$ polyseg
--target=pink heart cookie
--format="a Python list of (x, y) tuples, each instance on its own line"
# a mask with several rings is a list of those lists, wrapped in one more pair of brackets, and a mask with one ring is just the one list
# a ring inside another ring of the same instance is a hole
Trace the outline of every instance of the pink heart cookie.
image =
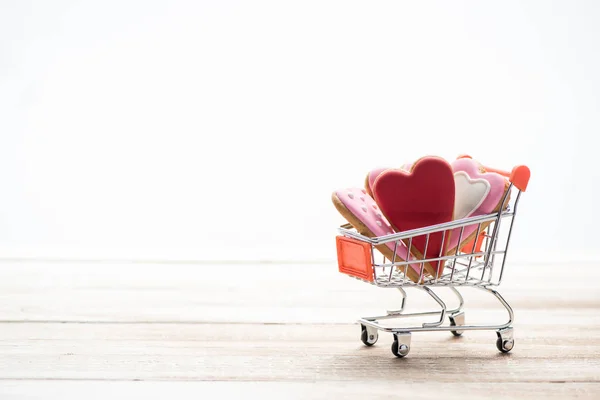
[[(456, 160), (451, 163), (454, 174), (456, 194), (454, 213), (455, 219), (460, 219), (484, 215), (499, 211), (503, 200), (509, 185), (505, 178), (495, 172), (485, 172), (476, 161), (466, 158), (462, 158)], [(464, 228), (461, 239), (460, 237), (461, 244), (466, 243), (473, 239), (477, 229), (477, 225), (472, 225)], [(452, 231), (448, 248), (450, 253), (454, 252), (458, 244), (460, 233), (460, 227)], [(482, 224), (481, 231), (483, 231), (490, 223)]]
[[(393, 229), (371, 196), (367, 193), (365, 189), (355, 188), (336, 190), (332, 195), (332, 200), (336, 208), (349, 223), (361, 234), (368, 237), (378, 237), (388, 235), (394, 233)], [(376, 247), (387, 259), (394, 260), (394, 242), (390, 242)], [(409, 278), (416, 282), (419, 280), (420, 272), (420, 264), (414, 264), (407, 268), (401, 267)], [(406, 247), (402, 241), (399, 241), (396, 251), (396, 255), (395, 260), (399, 262), (408, 260), (408, 252)]]
[[(373, 198), (373, 186), (376, 179), (381, 174), (385, 171), (389, 169), (396, 169), (394, 168), (381, 167), (371, 170), (367, 175), (365, 181), (365, 187), (369, 195)], [(410, 171), (412, 167), (412, 163), (408, 163), (401, 166), (399, 170)]]

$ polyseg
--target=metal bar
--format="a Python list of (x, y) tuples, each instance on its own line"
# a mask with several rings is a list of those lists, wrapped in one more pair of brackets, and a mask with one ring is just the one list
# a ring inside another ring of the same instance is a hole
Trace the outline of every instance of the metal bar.
[[(490, 253), (495, 250), (498, 242), (498, 235), (500, 231), (501, 219), (500, 217), (502, 214), (506, 205), (506, 203), (513, 186), (511, 182), (508, 189), (504, 194), (500, 208), (497, 213), (498, 217), (494, 224), (494, 228), (493, 232), (491, 236), (491, 242), (490, 246), (488, 250), (488, 255), (486, 258), (486, 267), (490, 266), (490, 277), (493, 271), (493, 263), (495, 258), (495, 254)], [(511, 215), (514, 216), (514, 210)]]
[[(375, 258), (374, 249), (374, 245), (372, 245), (370, 246), (371, 252), (371, 260), (372, 264), (375, 264)], [(373, 268), (373, 279), (375, 280), (377, 279), (376, 268)]]
[(423, 328), (437, 327), (439, 326), (444, 322), (446, 314), (446, 306), (445, 304), (439, 296), (428, 287), (424, 286), (420, 287), (433, 298), (442, 308), (442, 309), (439, 322), (429, 323), (424, 323), (422, 324)]
[(386, 283), (368, 282), (375, 286), (383, 288), (414, 287), (418, 288), (421, 287), (449, 287), (453, 286), (460, 287), (479, 287), (483, 286), (490, 287), (495, 287), (499, 286), (496, 282), (489, 283), (486, 281), (481, 281), (476, 278), (471, 277), (468, 281), (456, 281), (450, 282), (447, 280), (440, 280), (436, 283), (431, 282), (426, 280), (421, 284), (411, 281)]
[[(472, 225), (476, 223), (496, 220), (498, 217), (497, 213), (482, 216), (472, 217), (465, 219), (453, 221), (446, 223), (429, 226), (384, 236), (377, 237), (372, 239), (377, 242), (388, 242), (397, 239), (405, 239), (414, 236), (421, 236), (430, 233), (434, 233), (446, 230), (450, 230), (464, 226)], [(513, 213), (504, 213), (503, 216), (508, 216)]]
[(413, 327), (399, 328), (383, 327), (375, 322), (364, 319), (360, 319), (359, 322), (365, 325), (370, 326), (382, 331), (391, 333), (402, 332), (415, 332), (438, 331), (453, 331), (457, 330), (457, 327), (460, 331), (475, 330), (494, 330), (503, 329), (509, 326), (505, 324), (499, 325), (461, 325), (460, 327), (454, 326), (425, 327)]
[[(407, 257), (408, 259), (406, 264), (407, 268), (413, 268), (410, 266), (411, 260), (411, 254), (412, 242), (413, 238), (411, 237), (409, 240), (409, 244), (407, 248)], [(420, 282), (420, 279), (419, 280)]]
[(388, 310), (387, 313), (389, 315), (398, 315), (402, 313), (405, 307), (406, 299), (407, 299), (407, 295), (403, 288), (399, 287), (397, 289), (399, 290), (402, 296), (402, 301), (400, 309), (396, 310)]
[[(489, 281), (491, 282), (493, 275), (494, 264), (495, 258), (496, 253), (492, 253), (496, 250), (498, 243), (498, 237), (500, 233), (501, 219), (502, 218), (498, 218), (498, 219), (495, 225), (495, 233), (492, 238), (492, 246), (491, 261), (489, 264)], [(512, 182), (509, 187), (504, 196), (501, 207), (498, 213), (499, 217), (500, 216), (502, 212), (507, 205), (506, 202), (512, 189), (513, 185), (512, 186)], [(514, 222), (514, 216), (515, 214), (513, 210), (511, 218)], [(484, 272), (485, 274), (485, 267)]]
[[(445, 261), (455, 259), (463, 258), (467, 258), (471, 255), (449, 255), (451, 256), (438, 257), (421, 260), (425, 262)], [(400, 266), (404, 265), (418, 263), (422, 262), (413, 260), (411, 261), (406, 261), (398, 262), (393, 265)], [(487, 254), (486, 252), (479, 252), (477, 253), (473, 253), (473, 256), (483, 256)], [(497, 254), (503, 254), (505, 250), (497, 250), (492, 253)], [(380, 266), (385, 267), (392, 265), (393, 264), (383, 264)]]
[[(486, 215), (457, 220), (446, 223), (435, 225), (403, 232), (386, 235), (374, 238), (370, 238), (360, 234), (352, 230), (341, 228), (343, 227), (338, 228), (338, 232), (350, 237), (373, 244), (381, 244), (393, 241), (399, 239), (407, 239), (413, 236), (420, 236), (429, 233), (433, 233), (445, 230), (449, 230), (466, 226), (472, 225), (476, 223), (480, 223), (497, 220), (499, 214), (495, 213)], [(502, 218), (513, 216), (513, 212), (502, 212)]]
[[(459, 237), (455, 251), (455, 256), (458, 256), (458, 252), (460, 247), (461, 239), (462, 241), (462, 236), (464, 232), (464, 225), (461, 229), (459, 236)], [(452, 281), (456, 266), (454, 262), (453, 266), (452, 271), (450, 278), (450, 281)]]
[(441, 314), (442, 311), (431, 311), (427, 312), (422, 312), (410, 313), (402, 314), (404, 313), (394, 314), (390, 314), (378, 316), (360, 318), (369, 321), (373, 321), (389, 319), (404, 318), (406, 318), (418, 316), (423, 316), (436, 315)]
[[(426, 259), (428, 245), (429, 239), (429, 235), (431, 234), (427, 234), (426, 239), (425, 248), (423, 254), (423, 258)], [(421, 282), (423, 278), (424, 272), (424, 267), (425, 263), (423, 262), (421, 262), (421, 269), (419, 278), (419, 282)]]
[(392, 263), (392, 267), (391, 265), (390, 270), (388, 281), (392, 282), (391, 281), (392, 275), (393, 275), (394, 267), (396, 259), (398, 243), (398, 241), (395, 241), (394, 248)]
[(448, 312), (452, 313), (456, 312), (461, 311), (464, 305), (464, 299), (460, 292), (454, 287), (452, 286), (448, 287), (452, 290), (459, 299), (459, 304), (458, 308), (452, 310), (448, 310)]
[[(446, 234), (447, 231), (443, 231), (442, 241), (440, 250), (439, 257), (442, 257), (444, 253), (444, 245)], [(436, 277), (435, 275), (434, 284), (439, 278), (440, 273), (443, 269), (444, 268), (439, 269), (439, 263), (438, 266), (436, 269)], [(442, 261), (438, 262), (441, 263), (441, 262)]]
[(513, 226), (517, 209), (518, 202), (522, 192), (518, 190), (517, 198), (515, 199), (513, 213), (513, 217), (511, 220), (506, 245), (504, 251), (504, 255), (500, 272), (500, 275), (498, 281), (498, 285), (501, 283), (503, 275), (505, 262), (507, 257), (508, 249), (512, 233)]
[[(362, 324), (370, 326), (379, 330), (392, 333), (401, 332), (435, 331), (448, 331), (457, 330), (457, 326), (425, 326), (425, 324), (420, 327), (403, 327), (399, 328), (393, 327), (384, 327), (377, 323), (377, 319), (383, 319), (379, 317), (366, 317), (358, 320)], [(460, 331), (473, 330), (495, 330), (504, 329), (510, 326), (514, 321), (514, 313), (511, 307), (502, 296), (498, 292), (487, 287), (477, 287), (495, 296), (500, 303), (504, 306), (508, 313), (509, 318), (507, 322), (497, 325), (460, 325)], [(393, 316), (384, 316), (384, 319), (392, 317)], [(403, 316), (412, 316), (408, 314), (403, 314)], [(416, 313), (414, 316), (422, 313)], [(431, 315), (431, 313), (425, 315)]]
[(486, 250), (486, 254), (484, 257), (484, 269), (483, 273), (485, 273), (485, 271), (488, 267), (490, 264), (490, 262), (492, 254), (495, 250), (495, 244), (497, 241), (497, 239), (499, 231), (499, 225), (500, 217), (498, 217), (498, 218), (493, 224), (493, 229), (490, 240), (491, 242), (488, 241), (488, 246)]

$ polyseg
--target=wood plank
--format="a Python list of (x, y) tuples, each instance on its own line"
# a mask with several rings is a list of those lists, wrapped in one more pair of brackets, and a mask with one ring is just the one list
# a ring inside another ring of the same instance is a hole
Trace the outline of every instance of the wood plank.
[(489, 382), (469, 383), (449, 382), (442, 385), (406, 383), (399, 379), (391, 381), (367, 381), (335, 383), (321, 382), (202, 382), (195, 381), (157, 382), (73, 381), (69, 382), (57, 381), (0, 381), (0, 397), (4, 400), (59, 399), (84, 399), (89, 400), (114, 398), (119, 399), (134, 399), (141, 398), (148, 400), (171, 398), (196, 400), (200, 398), (251, 399), (277, 398), (294, 400), (301, 399), (329, 400), (339, 398), (351, 400), (378, 399), (396, 399), (406, 397), (413, 399), (438, 399), (457, 400), (482, 398), (495, 400), (506, 399), (562, 399), (572, 398), (596, 400), (600, 393), (600, 383), (501, 383)]
[[(382, 334), (376, 346), (367, 349), (360, 341), (356, 317), (379, 313), (399, 305), (398, 291), (379, 289), (340, 275), (334, 265), (246, 265), (240, 264), (196, 265), (0, 262), (0, 399), (63, 397), (107, 398), (110, 393), (159, 398), (159, 394), (195, 395), (210, 394), (219, 396), (252, 398), (276, 395), (288, 398), (388, 398), (405, 392), (416, 398), (526, 398), (600, 398), (600, 295), (596, 287), (600, 272), (595, 263), (549, 266), (534, 265), (514, 267), (499, 290), (515, 308), (515, 349), (509, 354), (497, 353), (494, 332), (467, 332), (458, 340), (447, 332), (413, 333), (411, 353), (405, 359), (397, 359), (390, 353), (391, 335)], [(493, 297), (478, 290), (465, 291), (468, 323), (501, 323), (507, 318)], [(417, 310), (436, 308), (434, 302), (419, 290), (409, 291), (408, 307)], [(441, 291), (442, 296), (454, 302), (453, 297)], [(578, 273), (565, 274), (575, 267)]]
[[(380, 289), (346, 277), (338, 273), (333, 265), (218, 265), (214, 266), (174, 265), (131, 265), (0, 263), (0, 321), (123, 321), (286, 322), (345, 323), (361, 315), (378, 314), (384, 309), (398, 307), (399, 297), (396, 291)], [(600, 293), (593, 284), (600, 279), (600, 269), (593, 264), (580, 266), (581, 274), (548, 274), (539, 266), (515, 268), (515, 275), (502, 284), (500, 290), (518, 314), (523, 308), (538, 309), (597, 309), (600, 304)], [(495, 298), (473, 289), (466, 289), (464, 293), (471, 308), (486, 310), (500, 309)], [(429, 309), (436, 304), (432, 300), (416, 289), (410, 289), (409, 306)], [(442, 289), (441, 293), (453, 304), (454, 298)], [(557, 271), (565, 270), (567, 266), (556, 266)]]
[[(382, 335), (376, 347), (366, 348), (359, 342), (358, 326), (348, 325), (323, 326), (305, 325), (294, 326), (286, 325), (124, 324), (23, 324), (3, 324), (0, 328), (0, 379), (31, 379), (194, 380), (258, 381), (321, 381), (388, 380), (390, 371), (401, 373), (403, 382), (426, 382), (433, 378), (438, 382), (454, 382), (459, 374), (461, 382), (482, 382), (494, 377), (494, 382), (597, 382), (600, 377), (600, 338), (598, 326), (594, 327), (586, 338), (553, 337), (550, 332), (535, 328), (520, 329), (514, 352), (503, 356), (495, 348), (495, 335), (490, 332), (467, 332), (463, 338), (455, 339), (448, 332), (414, 334), (411, 353), (406, 359), (397, 359), (390, 353), (391, 335)], [(583, 325), (584, 316), (578, 325)]]

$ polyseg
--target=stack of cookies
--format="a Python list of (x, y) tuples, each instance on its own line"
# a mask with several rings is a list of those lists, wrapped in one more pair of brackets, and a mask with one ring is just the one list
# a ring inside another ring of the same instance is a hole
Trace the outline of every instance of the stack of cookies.
[[(460, 158), (451, 162), (436, 156), (427, 156), (397, 168), (378, 168), (368, 173), (364, 182), (364, 187), (336, 190), (332, 196), (333, 203), (342, 216), (361, 234), (368, 237), (378, 237), (453, 221), (497, 212), (508, 205), (510, 182), (497, 172), (489, 172), (476, 161), (469, 158)], [(452, 254), (474, 240), (478, 231), (482, 232), (489, 223), (483, 223), (478, 229), (478, 224), (467, 225), (462, 232), (458, 229), (418, 236), (398, 242), (390, 242), (375, 247), (389, 260), (404, 261), (430, 259)], [(444, 263), (439, 261), (424, 262), (424, 273), (433, 276), (439, 276)], [(419, 281), (420, 263), (406, 270), (406, 275), (415, 282)]]

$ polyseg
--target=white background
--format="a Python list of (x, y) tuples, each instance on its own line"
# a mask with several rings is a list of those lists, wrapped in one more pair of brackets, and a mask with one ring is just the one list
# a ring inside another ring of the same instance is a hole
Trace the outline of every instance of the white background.
[(395, 166), (431, 153), (450, 159), (465, 152), (489, 165), (510, 169), (515, 164), (526, 164), (533, 170), (530, 188), (522, 200), (512, 245), (513, 257), (574, 260), (600, 257), (597, 244), (600, 175), (597, 169), (600, 95), (600, 1), (461, 2), (433, 1), (27, 1), (1, 1), (0, 7), (0, 256), (195, 259), (333, 260), (335, 228), (343, 222), (329, 199), (333, 189), (362, 185), (365, 173), (378, 165)]

